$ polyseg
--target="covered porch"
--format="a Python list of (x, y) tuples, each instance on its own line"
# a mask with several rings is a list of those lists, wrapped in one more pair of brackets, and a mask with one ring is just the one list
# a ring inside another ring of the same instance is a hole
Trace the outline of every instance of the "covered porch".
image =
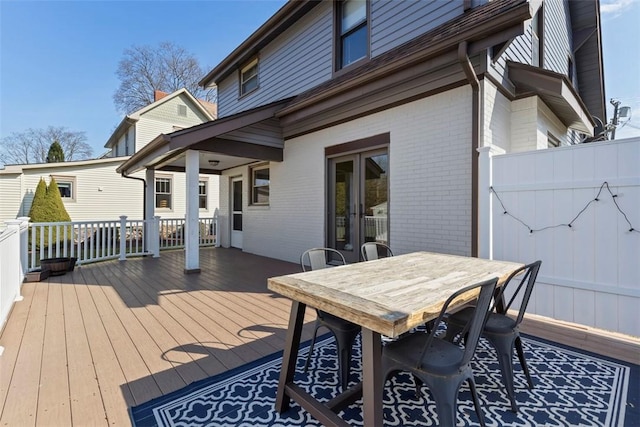
[[(159, 258), (137, 258), (121, 262), (114, 260), (77, 267), (74, 272), (37, 282), (25, 283), (22, 288), (23, 301), (16, 303), (0, 338), (4, 351), (0, 359), (0, 425), (130, 425), (129, 408), (184, 387), (192, 382), (224, 372), (283, 349), (290, 310), (290, 301), (267, 290), (266, 278), (300, 271), (299, 265), (241, 252), (234, 249), (208, 248), (200, 250), (201, 275), (183, 275), (184, 251), (167, 251)], [(637, 364), (640, 344), (628, 337), (531, 316), (525, 320), (525, 332), (563, 344), (632, 362)], [(302, 339), (310, 339), (314, 318), (313, 311), (308, 309)]]

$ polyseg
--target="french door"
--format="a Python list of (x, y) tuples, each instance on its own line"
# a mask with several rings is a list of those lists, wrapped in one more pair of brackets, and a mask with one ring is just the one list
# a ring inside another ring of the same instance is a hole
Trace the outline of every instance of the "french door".
[(386, 149), (377, 150), (337, 157), (329, 159), (329, 183), (328, 245), (342, 252), (348, 262), (359, 262), (360, 246), (365, 242), (376, 241), (388, 244), (388, 226), (389, 222), (388, 209), (389, 192), (388, 187), (388, 176), (389, 168), (388, 153)]

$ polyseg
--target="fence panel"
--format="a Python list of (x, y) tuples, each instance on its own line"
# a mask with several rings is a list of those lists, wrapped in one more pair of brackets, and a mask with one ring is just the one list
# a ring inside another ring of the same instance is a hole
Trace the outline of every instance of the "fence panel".
[(492, 216), (493, 258), (524, 262), (542, 259), (543, 264), (528, 312), (640, 337), (640, 220), (640, 139), (629, 139), (513, 154), (495, 155), (492, 159), (492, 193), (487, 196), (493, 198)]

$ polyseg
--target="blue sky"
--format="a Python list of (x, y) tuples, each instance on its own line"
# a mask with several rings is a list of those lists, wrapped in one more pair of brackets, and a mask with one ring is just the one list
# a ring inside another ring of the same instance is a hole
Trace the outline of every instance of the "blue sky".
[[(187, 1), (0, 1), (0, 138), (31, 128), (45, 128), (50, 125), (66, 127), (73, 131), (85, 131), (95, 156), (104, 153), (104, 144), (123, 116), (116, 111), (112, 97), (119, 84), (115, 72), (124, 50), (134, 45), (157, 45), (163, 41), (170, 41), (194, 54), (206, 71), (210, 70), (283, 5), (285, 0)], [(640, 135), (640, 0), (601, 0), (606, 92), (608, 107), (612, 97), (633, 108), (633, 115), (628, 124), (617, 132), (616, 138)]]

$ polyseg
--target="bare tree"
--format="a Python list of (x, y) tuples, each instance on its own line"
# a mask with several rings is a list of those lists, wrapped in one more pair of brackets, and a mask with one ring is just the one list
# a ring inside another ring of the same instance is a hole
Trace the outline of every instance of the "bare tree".
[(89, 159), (93, 153), (92, 147), (86, 141), (87, 139), (85, 131), (71, 131), (64, 127), (58, 127), (50, 126), (45, 129), (36, 129), (30, 128), (23, 132), (15, 132), (2, 139), (0, 146), (0, 161), (5, 164), (19, 164), (46, 163), (49, 149), (54, 141), (58, 141), (62, 148), (64, 153), (64, 159), (67, 161)]
[(198, 82), (204, 74), (196, 58), (181, 47), (177, 46), (170, 42), (163, 42), (156, 47), (144, 46), (134, 46), (124, 51), (124, 56), (119, 63), (116, 73), (120, 80), (120, 85), (113, 96), (116, 107), (122, 113), (129, 114), (154, 102), (154, 91), (158, 90), (170, 93), (185, 87), (195, 97), (209, 101), (215, 101), (215, 90), (205, 90), (198, 86)]

